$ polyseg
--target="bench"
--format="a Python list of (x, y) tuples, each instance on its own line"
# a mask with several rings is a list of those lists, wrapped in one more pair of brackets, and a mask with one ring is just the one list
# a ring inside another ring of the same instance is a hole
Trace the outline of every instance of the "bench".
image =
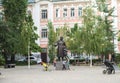
[(84, 61), (82, 62), (77, 62), (78, 65), (82, 64), (86, 64), (86, 62)]
[(15, 68), (15, 64), (7, 64), (3, 67), (8, 68)]

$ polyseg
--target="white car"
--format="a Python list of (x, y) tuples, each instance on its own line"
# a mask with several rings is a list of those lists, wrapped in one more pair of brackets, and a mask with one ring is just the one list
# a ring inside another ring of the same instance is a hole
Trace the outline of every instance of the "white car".
[[(34, 56), (30, 56), (30, 61), (34, 61), (37, 62), (38, 65), (41, 61), (41, 58), (37, 58)], [(28, 57), (25, 59), (28, 60)]]
[[(30, 60), (33, 61), (37, 61), (37, 58), (33, 56), (30, 56)], [(28, 57), (25, 59), (28, 60)]]
[(24, 59), (26, 58), (23, 58), (16, 61), (21, 61), (21, 62), (26, 60)]
[(41, 58), (38, 58), (37, 60), (37, 64), (40, 64), (42, 62)]

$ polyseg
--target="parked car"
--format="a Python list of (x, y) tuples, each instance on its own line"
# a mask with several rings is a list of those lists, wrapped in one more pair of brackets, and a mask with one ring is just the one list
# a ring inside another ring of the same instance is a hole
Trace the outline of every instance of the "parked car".
[[(35, 61), (38, 65), (41, 61), (41, 58), (37, 58), (34, 56), (30, 56), (30, 61)], [(28, 57), (27, 56), (26, 61), (28, 61)]]
[(21, 61), (22, 62), (27, 60), (24, 58), (20, 58), (22, 59), (18, 59), (17, 61)]
[[(30, 56), (30, 60), (33, 61), (37, 61), (37, 58), (33, 56)], [(25, 59), (28, 60), (28, 57)]]

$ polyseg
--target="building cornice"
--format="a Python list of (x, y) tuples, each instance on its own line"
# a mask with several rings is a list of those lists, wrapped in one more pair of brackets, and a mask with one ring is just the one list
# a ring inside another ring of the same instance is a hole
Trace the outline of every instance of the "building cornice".
[(67, 3), (71, 3), (82, 2), (90, 2), (90, 0), (68, 0), (66, 1), (62, 1), (52, 2), (55, 4)]

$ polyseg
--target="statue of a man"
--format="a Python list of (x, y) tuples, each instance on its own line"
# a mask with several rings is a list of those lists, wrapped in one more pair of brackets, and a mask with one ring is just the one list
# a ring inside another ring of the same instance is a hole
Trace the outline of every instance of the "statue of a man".
[(62, 58), (63, 61), (64, 57), (66, 57), (67, 53), (65, 41), (64, 43), (63, 38), (64, 37), (60, 37), (60, 41), (59, 39), (56, 44), (57, 48), (57, 55), (59, 62)]

